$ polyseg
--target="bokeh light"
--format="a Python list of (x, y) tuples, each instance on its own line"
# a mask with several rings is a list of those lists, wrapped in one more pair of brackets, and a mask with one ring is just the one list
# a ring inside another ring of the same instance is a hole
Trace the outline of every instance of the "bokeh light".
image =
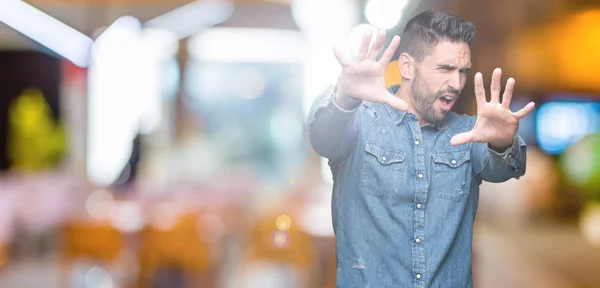
[(91, 217), (97, 220), (105, 220), (110, 218), (113, 213), (115, 209), (115, 203), (114, 199), (112, 195), (109, 191), (103, 189), (99, 189), (91, 193), (88, 197), (85, 204), (86, 210)]
[(291, 227), (292, 222), (290, 217), (286, 215), (282, 215), (276, 218), (276, 226), (279, 230), (286, 231)]
[(110, 219), (111, 225), (117, 229), (125, 233), (132, 233), (140, 231), (143, 228), (145, 220), (142, 216), (141, 208), (140, 204), (134, 201), (121, 201), (117, 203), (115, 208), (115, 212)]
[(561, 157), (561, 166), (567, 179), (580, 190), (588, 194), (583, 199), (599, 198), (595, 200), (600, 200), (600, 134), (593, 134), (585, 137), (569, 147)]
[(161, 231), (166, 231), (171, 230), (175, 226), (180, 215), (180, 208), (175, 204), (171, 202), (164, 202), (153, 205), (153, 211), (148, 216), (149, 220), (149, 224), (154, 228)]
[(388, 29), (392, 28), (398, 24), (401, 19), (402, 14), (402, 10), (408, 1), (406, 0), (369, 0), (366, 5), (365, 10), (365, 15), (368, 21), (373, 25), (378, 28), (384, 29)]
[(94, 267), (87, 272), (85, 276), (85, 288), (115, 288), (114, 282), (109, 272), (104, 269), (100, 267)]
[(288, 247), (290, 243), (290, 235), (288, 231), (276, 230), (272, 232), (271, 237), (271, 243), (275, 248), (282, 249)]
[(595, 203), (591, 203), (585, 206), (582, 212), (580, 220), (580, 229), (583, 236), (586, 241), (593, 246), (600, 249), (600, 202)]

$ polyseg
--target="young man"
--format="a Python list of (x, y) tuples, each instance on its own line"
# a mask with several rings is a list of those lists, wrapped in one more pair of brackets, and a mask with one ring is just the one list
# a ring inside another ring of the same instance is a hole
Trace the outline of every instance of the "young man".
[[(380, 58), (376, 60), (385, 40), (385, 32), (380, 30), (370, 50), (371, 32), (364, 35), (357, 59), (349, 60), (336, 48), (333, 52), (343, 68), (338, 84), (327, 89), (314, 102), (308, 124), (311, 144), (318, 154), (329, 159), (334, 181), (332, 209), (337, 248), (337, 287), (472, 287), (471, 256), (473, 222), (477, 209), (481, 181), (501, 182), (524, 175), (526, 166), (526, 144), (516, 133), (521, 119), (535, 108), (532, 102), (518, 112), (511, 112), (509, 108), (515, 81), (509, 78), (501, 101), (501, 69), (494, 70), (491, 83), (491, 100), (487, 102), (481, 73), (474, 76), (478, 116), (459, 115), (450, 111), (464, 86), (471, 66), (470, 47), (475, 34), (474, 25), (455, 16), (438, 12), (424, 12), (410, 20), (402, 34), (402, 43), (396, 35)], [(400, 86), (387, 91), (383, 78), (385, 69), (398, 46), (400, 54), (398, 63), (403, 78)]]

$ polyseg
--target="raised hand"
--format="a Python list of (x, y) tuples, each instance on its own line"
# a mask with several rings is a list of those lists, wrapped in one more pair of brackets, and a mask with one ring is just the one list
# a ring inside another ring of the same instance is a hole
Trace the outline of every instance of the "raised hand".
[(371, 49), (369, 49), (373, 31), (371, 29), (367, 29), (361, 42), (356, 60), (352, 61), (343, 53), (339, 47), (334, 47), (334, 55), (342, 67), (342, 72), (338, 84), (338, 94), (347, 96), (351, 98), (373, 102), (379, 102), (387, 104), (399, 110), (408, 110), (406, 102), (391, 94), (386, 88), (384, 80), (384, 73), (392, 57), (400, 42), (399, 36), (395, 36), (378, 61), (377, 56), (382, 48), (386, 38), (386, 34), (385, 30), (379, 30)]
[(477, 121), (474, 127), (471, 131), (459, 134), (453, 137), (450, 142), (453, 145), (459, 145), (471, 142), (479, 142), (488, 143), (495, 149), (501, 151), (506, 150), (512, 143), (519, 126), (519, 120), (528, 115), (533, 109), (535, 105), (532, 101), (518, 112), (511, 112), (509, 109), (515, 84), (515, 80), (510, 77), (507, 81), (502, 101), (500, 103), (501, 79), (502, 72), (500, 68), (496, 68), (493, 72), (491, 84), (490, 88), (491, 92), (491, 98), (488, 103), (486, 99), (486, 92), (483, 83), (483, 77), (481, 73), (476, 74), (474, 80), (475, 91), (477, 106)]

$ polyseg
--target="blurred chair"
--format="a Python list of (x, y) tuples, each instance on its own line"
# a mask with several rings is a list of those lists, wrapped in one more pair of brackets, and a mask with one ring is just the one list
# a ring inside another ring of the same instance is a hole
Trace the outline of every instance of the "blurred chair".
[[(138, 287), (181, 287), (212, 287), (212, 259), (209, 246), (200, 238), (200, 224), (198, 220), (199, 215), (195, 213), (185, 213), (178, 216), (172, 226), (165, 229), (159, 229), (151, 225), (145, 226), (141, 233), (138, 257), (140, 268)], [(164, 277), (173, 279), (169, 281), (158, 279)], [(161, 283), (165, 281), (170, 283)]]
[(1, 243), (0, 241), (0, 269), (2, 269), (7, 264), (8, 258), (7, 251), (7, 247), (5, 243)]
[(62, 234), (61, 265), (60, 287), (69, 287), (68, 280), (75, 262), (79, 260), (87, 260), (92, 261), (106, 267), (110, 267), (118, 261), (121, 254), (125, 248), (125, 243), (123, 235), (107, 221), (68, 221), (64, 226), (61, 233)]
[(333, 247), (333, 249), (324, 253), (328, 253), (325, 256), (325, 266), (323, 274), (324, 276), (322, 288), (335, 288), (336, 286), (336, 281), (337, 271), (336, 260), (337, 262), (335, 251), (335, 247)]
[[(293, 223), (286, 226), (287, 230), (281, 230), (276, 226), (277, 217), (283, 214), (274, 213), (260, 219), (256, 223), (251, 229), (247, 243), (243, 248), (242, 258), (238, 266), (236, 281), (237, 287), (287, 287), (291, 288), (308, 287), (317, 287), (319, 282), (317, 270), (318, 265), (315, 250), (310, 236)], [(290, 219), (294, 219), (293, 215)]]

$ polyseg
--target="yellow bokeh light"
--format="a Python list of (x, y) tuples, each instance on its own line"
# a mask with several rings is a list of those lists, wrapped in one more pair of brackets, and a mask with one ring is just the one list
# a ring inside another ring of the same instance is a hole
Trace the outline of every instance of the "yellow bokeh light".
[(395, 60), (388, 64), (384, 76), (384, 80), (385, 84), (388, 88), (392, 86), (401, 84), (402, 80), (402, 76), (400, 71), (399, 68), (398, 60)]
[(276, 222), (276, 227), (280, 230), (284, 231), (288, 230), (291, 226), (291, 219), (289, 216), (285, 215), (280, 215), (282, 216), (277, 217)]
[(530, 27), (514, 34), (507, 44), (508, 59), (507, 68), (517, 80), (519, 87), (531, 89), (538, 89), (542, 87), (547, 90), (580, 90), (599, 91), (597, 76), (600, 72), (600, 54), (596, 53), (600, 48), (600, 8), (562, 16), (561, 21), (554, 21), (546, 24)]
[(579, 222), (579, 227), (583, 237), (589, 244), (596, 248), (600, 248), (600, 204), (592, 202), (588, 204), (584, 207), (580, 216)]

